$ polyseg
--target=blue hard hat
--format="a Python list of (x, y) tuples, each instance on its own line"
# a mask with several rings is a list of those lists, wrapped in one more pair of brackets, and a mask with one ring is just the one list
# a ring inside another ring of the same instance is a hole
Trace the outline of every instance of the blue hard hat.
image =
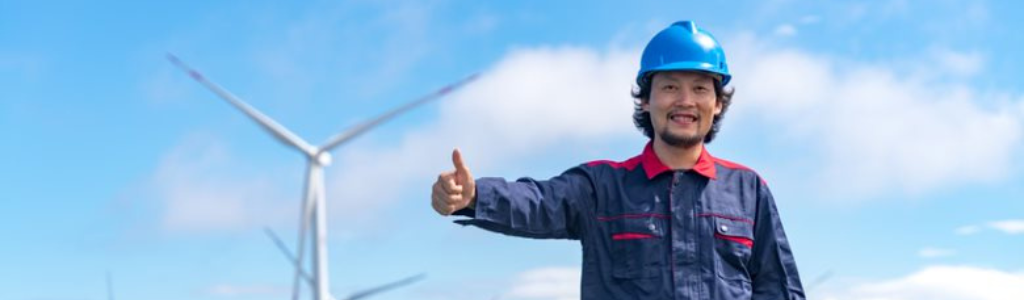
[(697, 27), (693, 21), (681, 21), (673, 24), (653, 37), (644, 49), (641, 60), (641, 66), (636, 79), (639, 85), (651, 72), (664, 71), (684, 70), (703, 71), (713, 73), (721, 76), (721, 86), (727, 85), (731, 78), (723, 49), (714, 37), (706, 31)]

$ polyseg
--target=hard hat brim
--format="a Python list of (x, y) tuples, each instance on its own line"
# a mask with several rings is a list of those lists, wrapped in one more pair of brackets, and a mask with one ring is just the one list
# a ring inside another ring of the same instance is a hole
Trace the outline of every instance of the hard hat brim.
[(651, 74), (655, 72), (670, 71), (701, 71), (711, 73), (720, 77), (721, 85), (724, 86), (728, 83), (732, 76), (727, 71), (723, 70), (712, 64), (704, 62), (675, 62), (673, 63), (665, 64), (658, 67), (647, 70), (637, 76), (637, 83), (640, 84)]

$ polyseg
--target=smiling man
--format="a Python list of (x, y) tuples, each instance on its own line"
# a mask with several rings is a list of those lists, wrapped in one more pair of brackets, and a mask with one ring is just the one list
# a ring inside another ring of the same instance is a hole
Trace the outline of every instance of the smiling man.
[(474, 179), (457, 149), (451, 154), (455, 170), (441, 173), (432, 189), (432, 207), (442, 215), (464, 215), (472, 219), (455, 221), (510, 235), (534, 238), (559, 238), (580, 240), (583, 252), (581, 295), (583, 299), (805, 299), (797, 268), (772, 196), (763, 179), (750, 169), (712, 156), (704, 147), (717, 135), (724, 114), (731, 103), (732, 89), (724, 89), (731, 79), (721, 45), (709, 34), (688, 20), (673, 24), (653, 37), (644, 50), (636, 81), (634, 123), (650, 140), (640, 155), (621, 162), (597, 161), (580, 165), (548, 180), (521, 179), (511, 182), (501, 178)]

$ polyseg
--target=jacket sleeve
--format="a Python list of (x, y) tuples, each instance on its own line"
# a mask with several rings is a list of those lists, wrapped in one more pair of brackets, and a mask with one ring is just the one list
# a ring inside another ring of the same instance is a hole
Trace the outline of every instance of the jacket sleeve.
[(593, 198), (593, 186), (590, 177), (582, 167), (576, 167), (546, 181), (540, 181), (529, 178), (522, 178), (512, 182), (499, 178), (481, 178), (476, 181), (477, 190), (475, 208), (461, 210), (455, 214), (473, 217), (468, 220), (457, 220), (456, 223), (475, 226), (492, 231), (514, 236), (551, 239), (580, 239), (579, 203)]
[(790, 300), (805, 299), (804, 293), (793, 255), (785, 234), (773, 197), (765, 184), (760, 181), (758, 191), (758, 200), (754, 233), (755, 237), (750, 269), (753, 288), (753, 300), (782, 299)]

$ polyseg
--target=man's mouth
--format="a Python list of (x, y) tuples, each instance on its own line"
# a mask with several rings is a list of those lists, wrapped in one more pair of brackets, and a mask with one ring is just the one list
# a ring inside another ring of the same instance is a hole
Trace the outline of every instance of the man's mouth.
[(669, 114), (668, 119), (673, 122), (680, 123), (694, 123), (698, 120), (698, 116), (694, 113), (688, 112), (673, 112)]

